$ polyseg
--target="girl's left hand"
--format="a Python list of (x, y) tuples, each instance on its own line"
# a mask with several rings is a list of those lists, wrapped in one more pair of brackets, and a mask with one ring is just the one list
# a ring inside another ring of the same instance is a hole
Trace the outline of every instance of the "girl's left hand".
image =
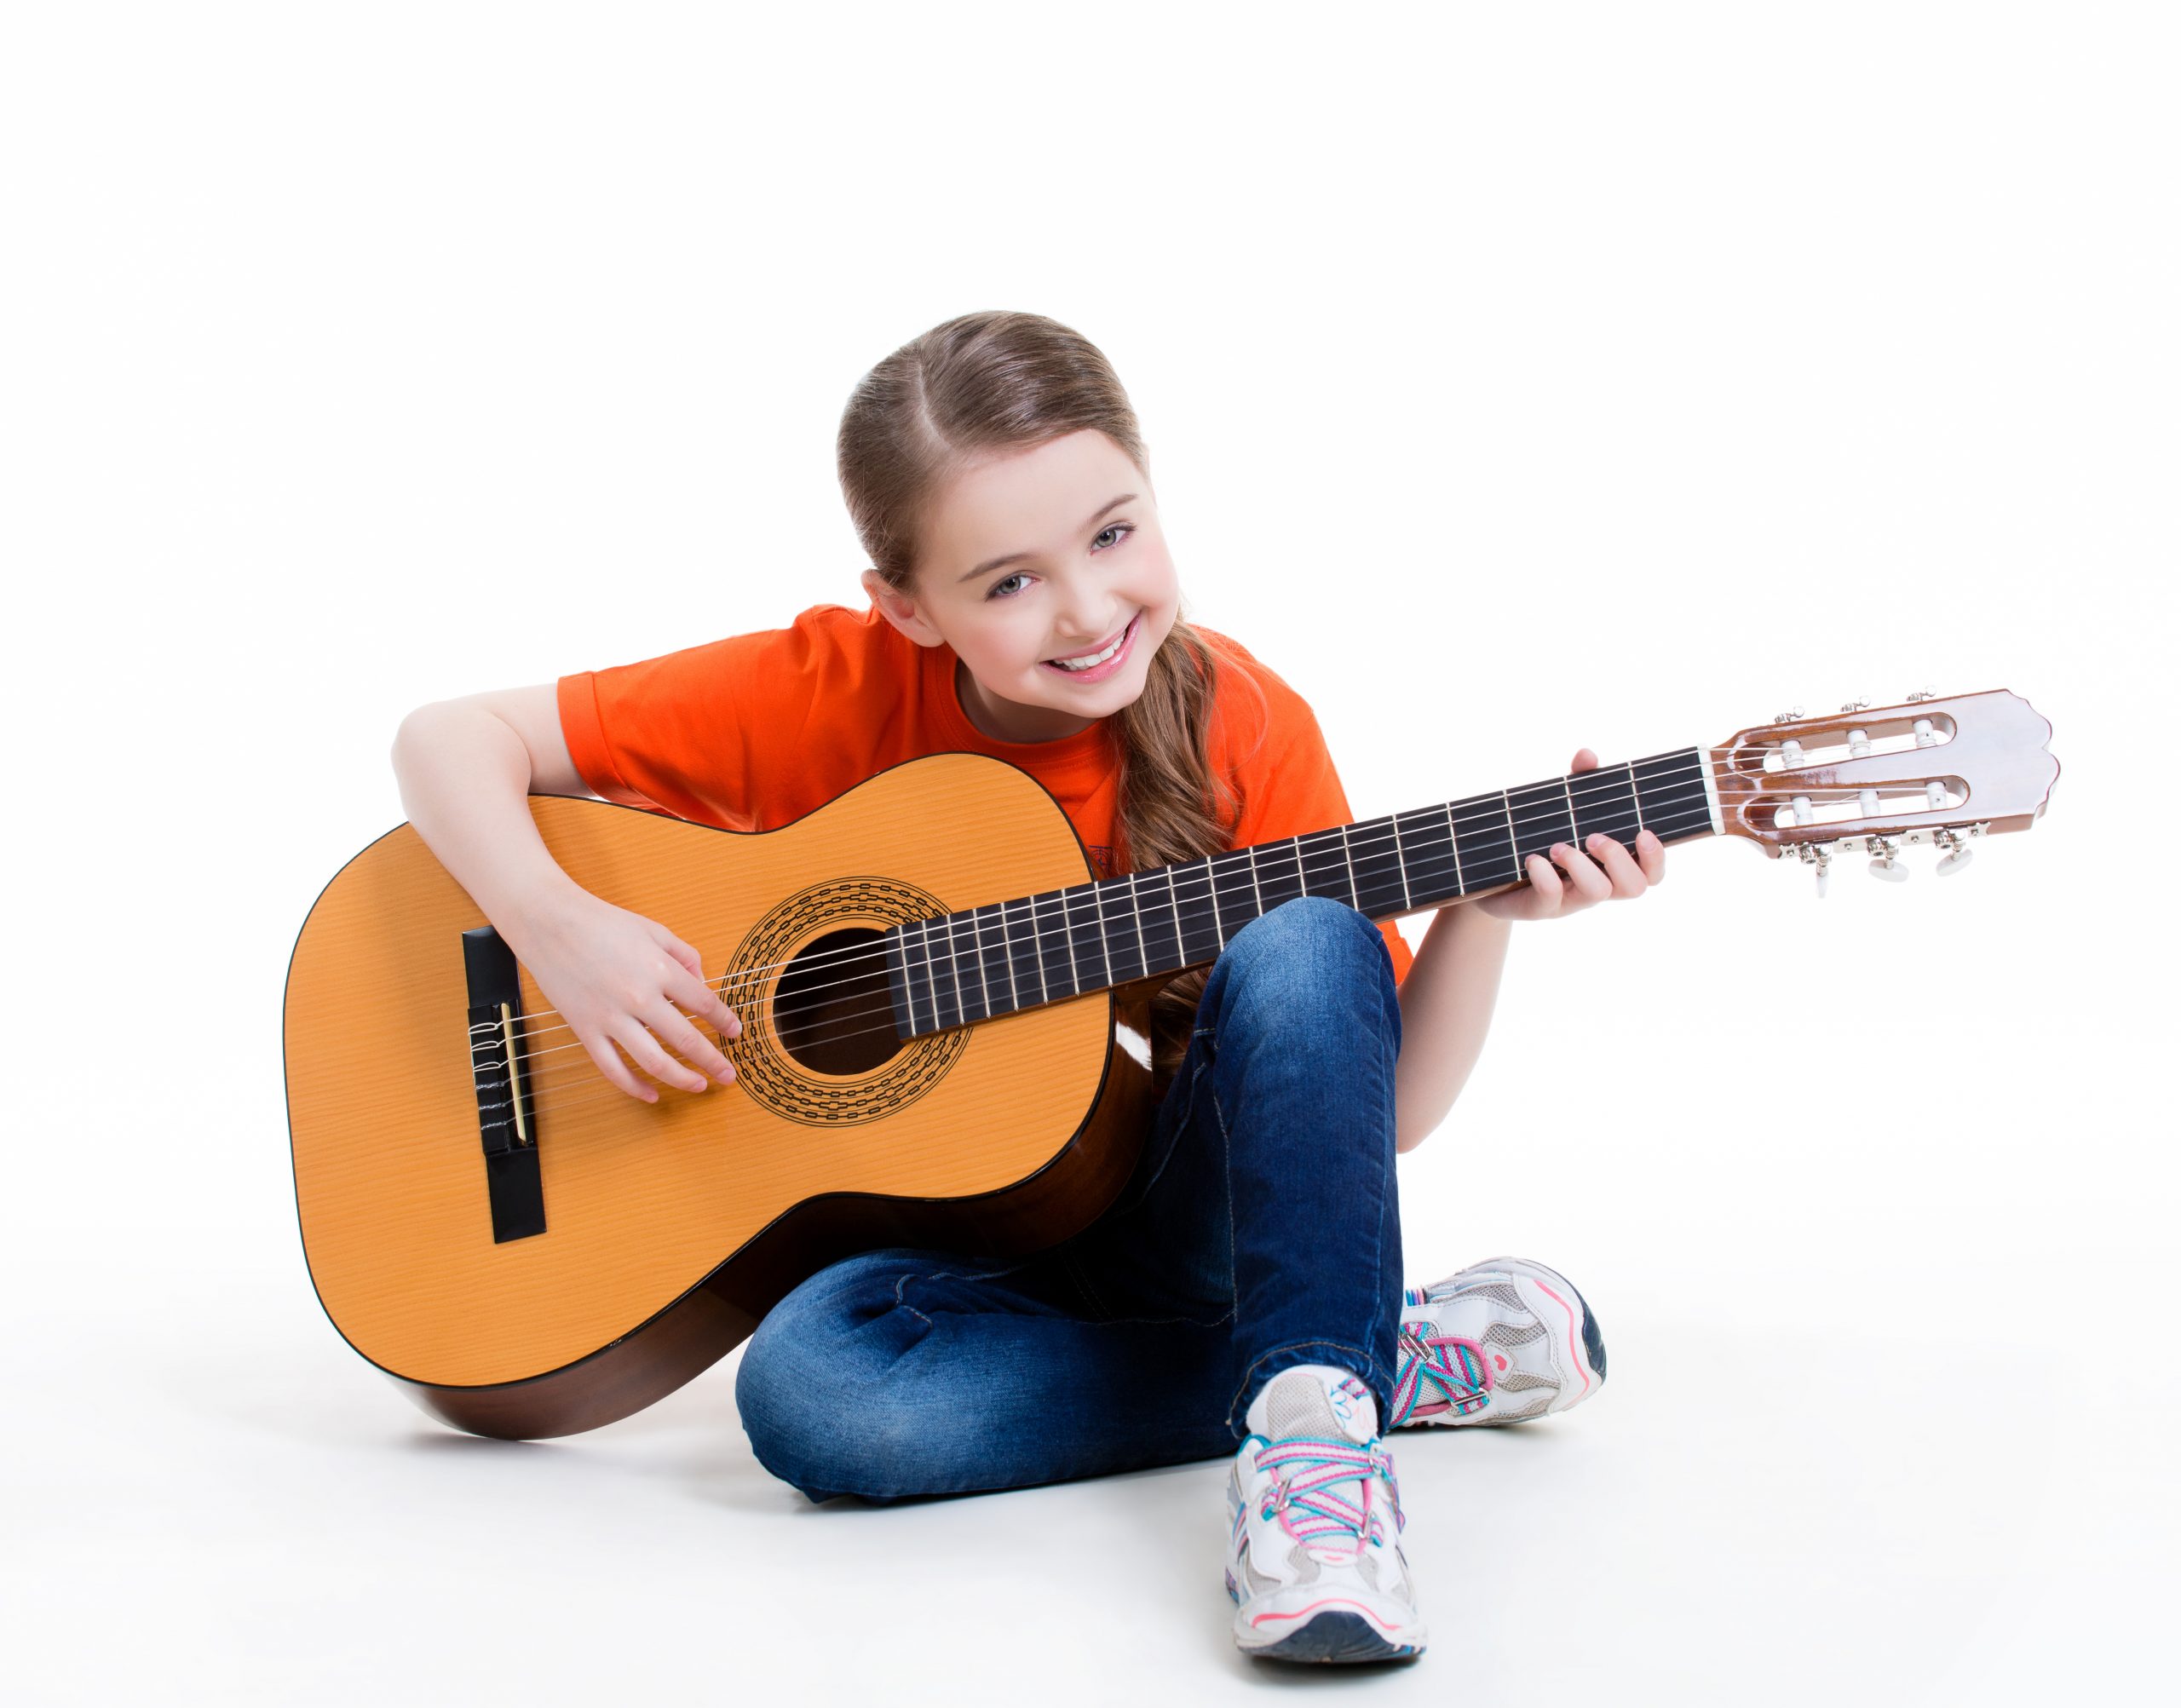
[[(1599, 833), (1588, 839), (1586, 853), (1564, 842), (1552, 845), (1550, 862), (1541, 854), (1531, 854), (1524, 866), (1530, 882), (1473, 903), (1482, 912), (1505, 920), (1528, 920), (1562, 917), (1609, 899), (1632, 899), (1663, 879), (1664, 844), (1646, 828), (1636, 837), (1634, 858), (1621, 842)], [(1575, 755), (1570, 772), (1579, 773), (1597, 768), (1597, 756), (1586, 747)]]

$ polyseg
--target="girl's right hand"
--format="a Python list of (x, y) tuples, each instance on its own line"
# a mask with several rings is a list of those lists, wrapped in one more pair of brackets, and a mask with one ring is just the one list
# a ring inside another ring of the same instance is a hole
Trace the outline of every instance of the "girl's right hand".
[[(661, 1084), (700, 1093), (710, 1079), (723, 1085), (734, 1078), (734, 1068), (719, 1049), (693, 1024), (693, 1017), (707, 1021), (728, 1038), (740, 1037), (742, 1026), (732, 1009), (705, 981), (699, 952), (657, 923), (571, 885), (551, 902), (504, 933), (517, 957), (607, 1079), (633, 1097), (655, 1103), (659, 1091), (634, 1073), (620, 1052)], [(678, 1062), (666, 1053), (669, 1047), (685, 1060)]]

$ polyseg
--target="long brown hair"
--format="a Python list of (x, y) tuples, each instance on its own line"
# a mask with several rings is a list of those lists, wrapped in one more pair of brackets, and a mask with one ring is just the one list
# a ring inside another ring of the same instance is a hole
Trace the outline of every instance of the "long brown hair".
[[(881, 361), (857, 383), (841, 419), (837, 444), (838, 474), (854, 526), (878, 575), (904, 595), (913, 588), (915, 543), (924, 508), (943, 480), (970, 456), (996, 449), (1026, 449), (1081, 429), (1102, 431), (1148, 476), (1148, 457), (1136, 417), (1119, 381), (1102, 354), (1077, 332), (1048, 318), (1023, 313), (986, 312), (959, 316), (925, 332)], [(1208, 762), (1206, 733), (1220, 670), (1203, 635), (1179, 618), (1150, 662), (1143, 693), (1106, 721), (1119, 776), (1116, 871), (1146, 869), (1228, 849), (1240, 818), (1240, 802)], [(1152, 1064), (1162, 1084), (1181, 1063), (1209, 969), (1198, 968), (1171, 981), (1151, 1005)]]

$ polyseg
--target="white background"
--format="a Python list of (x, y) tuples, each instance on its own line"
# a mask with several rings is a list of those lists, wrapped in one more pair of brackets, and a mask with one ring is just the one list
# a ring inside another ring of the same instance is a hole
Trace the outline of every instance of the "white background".
[(11, 767), (0, 1609), (9, 1694), (44, 1701), (1209, 1700), (1291, 1682), (1234, 1655), (1221, 1584), (1221, 1465), (888, 1511), (810, 1508), (751, 1461), (724, 1366), (626, 1423), (550, 1446), (474, 1442), (425, 1421), (340, 1343), (309, 1289), (292, 1211), (278, 1027), (287, 953), (325, 878), (400, 816), (387, 747), (415, 704), (635, 658), (860, 598), (831, 435), (857, 375), (926, 325), (975, 307), (1038, 309), (1098, 342), (1132, 388), (1192, 615), (1241, 638), (1316, 706), (1360, 817), (1557, 772), (1584, 742), (1613, 758), (1724, 737), (1786, 706), (2008, 687), (2052, 718), (2064, 773), (2035, 832), (1991, 842), (1958, 882), (1811, 881), (1737, 842), (1677, 848), (1655, 895), (1517, 934), (1493, 1038), (1462, 1102), (1401, 1175), (1412, 1280), (1516, 1251), (1574, 1276), (1605, 1326), (1613, 1380), (1593, 1405), (1528, 1431), (1405, 1435), (1396, 1442), (1432, 1653), (1364, 1688), (1464, 1703), (2038, 1701), (2159, 1688), (2176, 1576), (2167, 694), (2177, 546), (2178, 55), (2164, 8), (1887, 5), (1488, 9), (499, 7), (19, 8), (0, 28), (0, 522)]

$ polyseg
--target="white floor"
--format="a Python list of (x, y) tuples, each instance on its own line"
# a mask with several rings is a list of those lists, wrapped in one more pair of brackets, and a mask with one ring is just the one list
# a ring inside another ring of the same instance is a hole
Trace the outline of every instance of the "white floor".
[[(203, 1262), (152, 1300), (15, 1314), (5, 1602), (12, 1694), (37, 1703), (738, 1699), (759, 1685), (785, 1700), (1194, 1701), (1321, 1682), (1237, 1657), (1221, 1581), (1221, 1466), (1208, 1464), (1082, 1485), (887, 1510), (811, 1506), (755, 1465), (734, 1413), (730, 1365), (624, 1424), (560, 1443), (514, 1446), (458, 1437), (415, 1413), (335, 1340), (293, 1270)], [(1659, 1269), (1588, 1278), (1614, 1360), (1609, 1385), (1574, 1414), (1512, 1430), (1407, 1432), (1396, 1438), (1412, 1550), (1435, 1638), (1420, 1663), (1371, 1683), (1384, 1696), (1485, 1703), (2070, 1700), (2095, 1682), (2131, 1679), (2172, 1603), (2170, 1418), (2114, 1402), (2146, 1348), (2116, 1300), (2153, 1279), (2121, 1267), (2100, 1277), (2057, 1271), (2029, 1287), (1899, 1271), (1733, 1292)]]

